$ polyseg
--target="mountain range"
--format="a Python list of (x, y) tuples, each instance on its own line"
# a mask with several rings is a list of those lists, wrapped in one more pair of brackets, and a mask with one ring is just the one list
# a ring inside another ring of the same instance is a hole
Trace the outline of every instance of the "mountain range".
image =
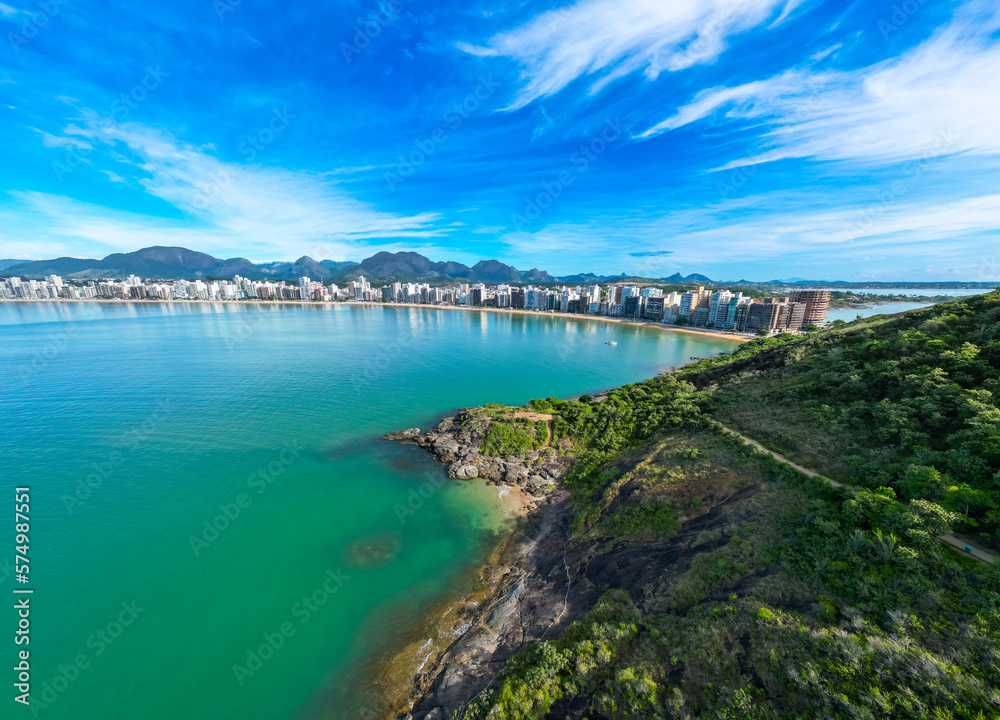
[[(481, 260), (471, 267), (458, 262), (435, 262), (415, 252), (380, 252), (359, 262), (318, 260), (304, 256), (293, 262), (254, 263), (244, 258), (219, 259), (207, 254), (179, 247), (155, 246), (128, 253), (115, 253), (99, 260), (66, 257), (28, 262), (17, 260), (0, 260), (0, 271), (7, 275), (38, 278), (54, 274), (70, 279), (123, 278), (131, 274), (147, 279), (230, 278), (236, 274), (250, 279), (295, 280), (303, 276), (326, 282), (352, 280), (362, 275), (370, 279), (406, 282), (444, 280), (460, 280), (492, 284), (565, 282), (570, 283), (602, 282), (613, 279), (625, 279), (629, 276), (600, 276), (589, 273), (557, 277), (537, 268), (522, 271), (496, 260)], [(675, 276), (662, 279), (669, 282), (712, 282), (703, 275)]]

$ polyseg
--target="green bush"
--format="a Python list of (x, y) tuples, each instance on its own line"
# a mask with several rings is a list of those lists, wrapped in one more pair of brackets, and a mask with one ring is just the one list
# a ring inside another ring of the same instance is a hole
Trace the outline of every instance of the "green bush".
[(506, 457), (523, 455), (543, 447), (548, 438), (548, 424), (543, 421), (532, 421), (525, 418), (496, 418), (490, 425), (481, 444), (480, 450), (482, 454), (497, 457)]

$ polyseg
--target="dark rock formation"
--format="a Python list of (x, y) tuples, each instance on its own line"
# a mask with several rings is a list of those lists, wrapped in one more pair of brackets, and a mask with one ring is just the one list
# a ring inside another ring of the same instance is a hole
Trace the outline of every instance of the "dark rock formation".
[(536, 496), (545, 495), (551, 487), (560, 484), (576, 457), (562, 455), (554, 448), (548, 447), (520, 456), (501, 458), (482, 454), (480, 449), (491, 421), (490, 417), (478, 409), (460, 410), (457, 415), (443, 420), (431, 431), (422, 433), (417, 429), (388, 433), (387, 439), (415, 443), (429, 451), (438, 460), (448, 465), (448, 475), (454, 479), (467, 479), (482, 478), (491, 484), (521, 487)]

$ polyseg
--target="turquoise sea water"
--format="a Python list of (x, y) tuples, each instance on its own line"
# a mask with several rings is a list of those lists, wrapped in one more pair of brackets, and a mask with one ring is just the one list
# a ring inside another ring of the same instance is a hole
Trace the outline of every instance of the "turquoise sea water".
[(927, 303), (899, 302), (892, 302), (860, 309), (854, 308), (829, 309), (826, 319), (828, 323), (839, 319), (848, 322), (861, 318), (866, 318), (878, 315), (889, 315), (932, 306)]
[[(377, 307), (0, 303), (0, 488), (4, 509), (0, 523), (0, 593), (9, 598), (14, 587), (32, 587), (31, 666), (33, 711), (54, 720), (248, 720), (358, 718), (372, 690), (355, 671), (375, 649), (398, 640), (401, 630), (479, 561), (499, 509), (481, 487), (442, 482), (442, 467), (417, 450), (377, 439), (388, 430), (431, 425), (443, 411), (488, 402), (520, 404), (534, 397), (593, 392), (651, 376), (664, 367), (734, 348), (730, 340), (594, 321), (485, 313)], [(14, 487), (31, 486), (30, 584), (20, 586), (12, 575)], [(7, 610), (0, 653), (12, 695), (15, 614)], [(619, 346), (606, 346), (615, 327)]]

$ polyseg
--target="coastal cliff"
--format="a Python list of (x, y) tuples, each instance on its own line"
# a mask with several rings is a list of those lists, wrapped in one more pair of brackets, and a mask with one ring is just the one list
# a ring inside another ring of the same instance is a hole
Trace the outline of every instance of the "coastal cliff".
[[(414, 429), (392, 437), (421, 445), (443, 462), (455, 481), (490, 482), (533, 497), (524, 523), (486, 568), (447, 645), (433, 652), (417, 676), (401, 720), (530, 720), (734, 717), (777, 719), (805, 717), (984, 718), (1000, 714), (1000, 572), (990, 561), (1000, 540), (998, 401), (1000, 346), (992, 337), (1000, 321), (1000, 292), (894, 317), (861, 321), (805, 338), (781, 337), (750, 342), (735, 353), (580, 401), (536, 400), (521, 408), (489, 406), (461, 411), (426, 434)], [(990, 551), (964, 557), (936, 539), (951, 532)], [(837, 485), (804, 474), (783, 457), (835, 479)], [(732, 432), (734, 428), (785, 456), (757, 449)]]
[[(577, 456), (560, 454), (548, 443), (529, 452), (500, 459), (482, 452), (492, 424), (520, 417), (550, 424), (553, 415), (533, 412), (528, 408), (489, 407), (465, 409), (439, 423), (431, 432), (412, 429), (388, 434), (387, 439), (418, 444), (447, 466), (451, 479), (482, 481), (530, 493), (535, 501), (527, 503), (523, 522), (489, 565), (482, 568), (475, 588), (449, 625), (454, 639), (426, 663), (415, 677), (409, 710), (398, 715), (398, 720), (446, 720), (467, 709), (470, 702), (488, 690), (499, 672), (518, 650), (529, 644), (558, 636), (561, 629), (587, 616), (608, 588), (618, 588), (640, 597), (650, 584), (690, 566), (693, 557), (719, 544), (697, 544), (704, 532), (718, 532), (749, 512), (747, 502), (760, 487), (760, 481), (748, 482), (738, 490), (725, 486), (709, 497), (714, 503), (691, 510), (692, 518), (684, 518), (671, 541), (652, 546), (644, 542), (616, 542), (613, 537), (574, 539), (572, 524), (576, 517), (570, 493), (560, 485)], [(611, 511), (629, 503), (638, 488), (625, 486)]]

